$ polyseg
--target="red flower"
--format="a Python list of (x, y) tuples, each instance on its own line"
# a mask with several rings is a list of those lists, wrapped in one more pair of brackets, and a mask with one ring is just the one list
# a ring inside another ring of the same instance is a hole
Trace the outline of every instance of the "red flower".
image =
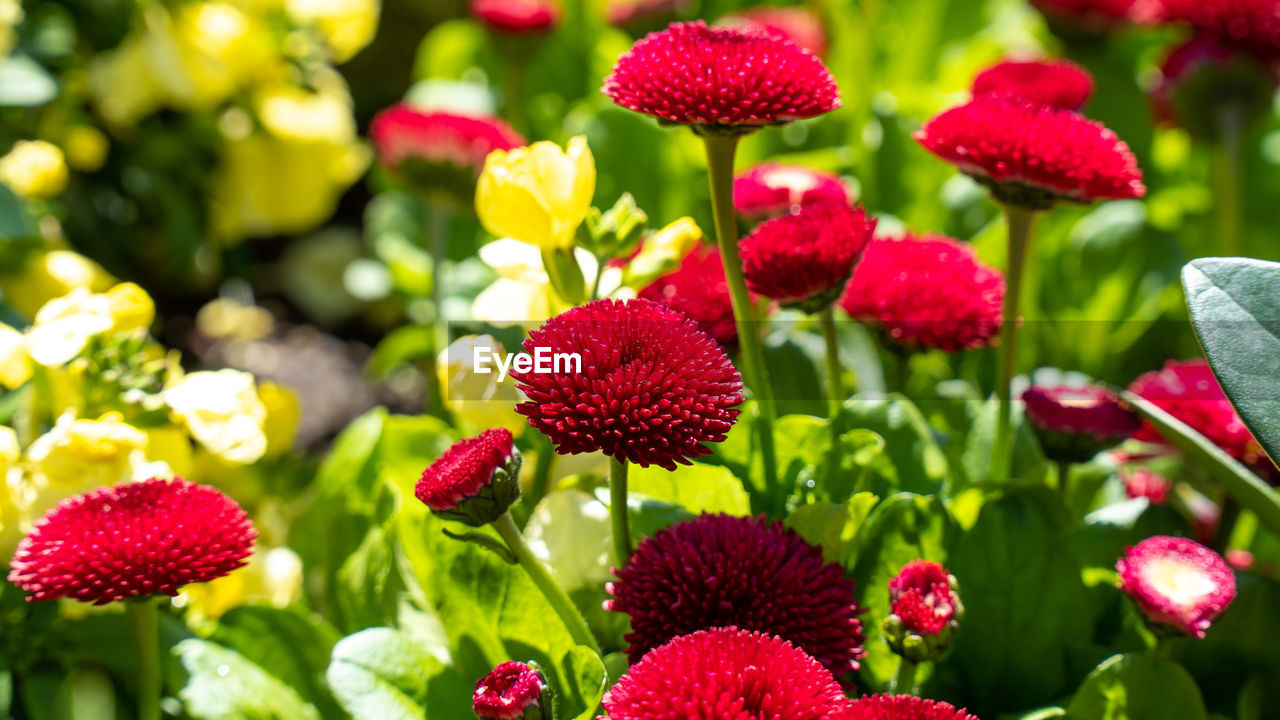
[(1234, 574), (1224, 559), (1212, 550), (1189, 539), (1169, 536), (1153, 536), (1126, 550), (1115, 566), (1120, 577), (1119, 587), (1133, 598), (1149, 619), (1156, 624), (1172, 626), (1192, 636), (1203, 637), (1211, 622), (1223, 612), (1235, 597), (1236, 589)]
[(649, 653), (629, 670), (605, 695), (603, 702), (609, 720), (746, 720), (753, 718), (796, 720), (850, 720), (850, 703), (829, 671), (800, 649), (780, 638), (733, 628), (720, 628), (681, 636)]
[(491, 522), (501, 516), (517, 498), (519, 493), (517, 478), (521, 460), (510, 431), (504, 428), (485, 430), (479, 435), (454, 444), (424, 471), (415, 488), (415, 496), (431, 510), (445, 517), (479, 526)]
[(1066, 59), (1019, 61), (1005, 60), (984, 70), (975, 77), (971, 88), (974, 97), (1001, 96), (1018, 99), (1035, 104), (1052, 106), (1068, 110), (1081, 110), (1094, 93), (1094, 82), (1092, 77), (1084, 68)]
[(1099, 387), (1034, 386), (1027, 389), (1022, 396), (1027, 416), (1047, 456), (1052, 460), (1063, 462), (1086, 462), (1103, 450), (1114, 446), (1133, 435), (1142, 425), (1142, 421), (1111, 392)]
[(741, 411), (735, 408), (743, 401), (741, 377), (721, 347), (689, 317), (655, 302), (639, 298), (627, 301), (599, 300), (558, 315), (530, 334), (523, 346), (526, 352), (552, 358), (561, 353), (581, 358), (577, 368), (571, 360), (552, 372), (512, 371), (511, 375), (529, 399), (515, 406), (517, 412), (529, 418), (530, 425), (547, 435), (561, 455), (598, 451), (645, 466), (653, 464), (669, 469), (712, 451), (701, 443), (723, 441)]
[(646, 36), (620, 57), (604, 84), (604, 92), (620, 106), (670, 122), (715, 128), (751, 128), (817, 116), (839, 107), (839, 94), (832, 76), (819, 59), (790, 41), (770, 33), (726, 27), (708, 27), (701, 21), (672, 24), (667, 30)]
[(970, 103), (945, 111), (932, 119), (914, 136), (928, 150), (989, 187), (1000, 201), (1044, 210), (1057, 199), (1085, 202), (1102, 199), (1139, 198), (1147, 192), (1136, 159), (1125, 143), (1103, 125), (1066, 110), (1045, 106), (1034, 106), (1007, 99), (977, 98)]
[(638, 293), (639, 297), (654, 301), (683, 313), (696, 321), (703, 330), (713, 336), (722, 346), (729, 347), (736, 345), (738, 336), (731, 298), (720, 253), (715, 247), (709, 246), (694, 251), (684, 258), (680, 268), (656, 280)]
[(1127, 496), (1132, 499), (1142, 497), (1148, 499), (1151, 504), (1160, 505), (1165, 503), (1172, 488), (1172, 483), (1166, 478), (1145, 467), (1140, 467), (1130, 471), (1121, 471), (1121, 477)]
[(68, 598), (100, 605), (119, 600), (156, 594), (175, 596), (186, 584), (211, 581), (247, 564), (257, 534), (247, 515), (233, 500), (214, 488), (179, 479), (154, 479), (102, 488), (64, 500), (46, 514), (20, 543), (10, 565), (8, 580), (27, 592), (29, 602)]
[[(409, 173), (424, 172), (431, 167), (452, 168), (470, 176), (472, 186), (483, 168), (486, 157), (494, 150), (508, 150), (524, 145), (526, 140), (498, 118), (460, 115), (441, 112), (423, 112), (404, 104), (397, 104), (377, 114), (371, 123), (370, 132), (380, 162), (392, 172)], [(416, 168), (409, 166), (409, 162), (426, 167)]]
[(526, 708), (533, 707), (542, 707), (542, 694), (547, 685), (546, 680), (536, 668), (521, 662), (508, 661), (500, 664), (486, 676), (477, 682), (473, 698), (473, 711), (481, 720), (513, 720), (524, 717)]
[(1274, 0), (1160, 0), (1163, 20), (1172, 21), (1183, 21), (1194, 27), (1199, 34), (1229, 46), (1245, 49), (1267, 59), (1273, 59), (1280, 55), (1280, 12)]
[(855, 269), (839, 305), (853, 318), (882, 330), (895, 342), (903, 346), (935, 348), (950, 352), (985, 347), (998, 334), (1001, 324), (1005, 282), (1001, 272), (982, 263), (970, 246), (947, 237), (907, 235), (896, 239), (879, 238), (872, 240)]
[(739, 243), (746, 283), (751, 291), (776, 301), (785, 307), (793, 307), (812, 313), (828, 307), (838, 297), (874, 232), (876, 221), (862, 210), (842, 203), (824, 203), (804, 206), (800, 210), (763, 223)]
[(804, 205), (822, 202), (850, 204), (851, 200), (848, 189), (843, 181), (837, 176), (802, 166), (771, 163), (765, 163), (756, 166), (736, 176), (734, 180), (734, 208), (742, 215), (749, 218), (756, 218), (781, 214)]
[(951, 587), (950, 573), (940, 564), (923, 560), (915, 560), (902, 567), (898, 575), (888, 581), (892, 613), (902, 619), (906, 629), (919, 634), (937, 634), (947, 627), (956, 614), (958, 599)]
[(979, 720), (976, 716), (970, 714), (947, 703), (908, 695), (881, 695), (865, 696), (852, 702), (853, 713), (848, 720)]
[(470, 12), (483, 24), (491, 29), (501, 32), (515, 34), (540, 33), (549, 31), (558, 23), (560, 16), (560, 8), (554, 0), (470, 0)]
[[(1149, 372), (1136, 379), (1127, 389), (1159, 407), (1207, 438), (1238, 461), (1252, 468), (1266, 479), (1273, 479), (1280, 475), (1242, 420), (1221, 388), (1205, 360), (1198, 358), (1181, 362), (1168, 360), (1162, 370)], [(1153, 443), (1164, 443), (1163, 437), (1149, 424), (1145, 424), (1135, 435), (1137, 439)]]
[(827, 48), (826, 34), (820, 18), (813, 12), (801, 7), (757, 6), (723, 18), (727, 24), (759, 28), (763, 30), (775, 32), (788, 39), (817, 56), (823, 56)]
[(821, 551), (779, 523), (770, 523), (764, 518), (703, 515), (669, 527), (642, 541), (607, 589), (612, 596), (605, 607), (631, 616), (628, 653), (633, 663), (675, 637), (700, 630), (731, 625), (780, 637), (808, 653), (837, 676), (858, 667), (857, 659), (865, 655), (860, 610), (854, 596), (854, 585), (838, 563), (825, 563)]

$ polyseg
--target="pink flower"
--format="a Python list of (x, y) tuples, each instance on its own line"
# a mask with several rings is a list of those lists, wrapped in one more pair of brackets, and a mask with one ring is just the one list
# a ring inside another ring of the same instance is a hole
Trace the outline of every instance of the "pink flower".
[(1171, 626), (1201, 639), (1212, 622), (1229, 606), (1236, 593), (1235, 575), (1224, 559), (1212, 550), (1189, 539), (1169, 536), (1155, 536), (1127, 549), (1115, 566), (1120, 576), (1120, 588), (1134, 599), (1138, 606), (1153, 623)]
[(1134, 434), (1142, 426), (1142, 421), (1110, 391), (1100, 387), (1034, 386), (1025, 391), (1022, 396), (1027, 417), (1049, 459), (1062, 462), (1087, 462), (1099, 452), (1119, 444)]
[(1142, 497), (1148, 499), (1151, 504), (1162, 505), (1166, 502), (1172, 489), (1172, 483), (1166, 478), (1145, 467), (1139, 467), (1129, 471), (1122, 471), (1121, 476), (1127, 496), (1132, 499)]

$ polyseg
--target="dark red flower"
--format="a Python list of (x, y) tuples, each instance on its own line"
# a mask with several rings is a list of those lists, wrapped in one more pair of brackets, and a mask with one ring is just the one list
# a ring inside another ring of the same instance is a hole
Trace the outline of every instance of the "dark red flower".
[(1020, 61), (1006, 60), (985, 69), (975, 77), (971, 88), (974, 97), (1000, 96), (1018, 99), (1035, 104), (1047, 105), (1077, 112), (1087, 104), (1094, 91), (1094, 81), (1089, 72), (1075, 63), (1065, 59)]
[(771, 720), (850, 720), (850, 702), (828, 670), (800, 649), (782, 639), (769, 635), (728, 627), (681, 636), (647, 654), (606, 693), (603, 702), (609, 720), (751, 720), (762, 717)]
[(477, 682), (473, 698), (473, 710), (480, 720), (514, 720), (525, 717), (525, 710), (530, 707), (543, 707), (542, 696), (547, 684), (545, 678), (536, 668), (521, 662), (508, 661), (498, 665), (486, 676)]
[(1236, 587), (1234, 574), (1224, 559), (1214, 551), (1187, 538), (1155, 535), (1126, 550), (1115, 566), (1120, 577), (1119, 587), (1133, 598), (1147, 617), (1156, 624), (1172, 626), (1192, 636), (1203, 637), (1211, 622), (1223, 612), (1235, 597)]
[(1002, 306), (1005, 290), (1003, 274), (979, 261), (971, 246), (946, 237), (907, 235), (901, 238), (876, 238), (868, 245), (840, 301), (840, 306), (853, 318), (885, 332), (891, 340), (903, 346), (933, 348), (954, 352), (987, 346), (998, 333), (1003, 315)]
[(1139, 467), (1133, 470), (1121, 472), (1121, 477), (1127, 496), (1132, 499), (1141, 497), (1148, 499), (1151, 504), (1160, 505), (1164, 504), (1167, 500), (1173, 484), (1166, 478), (1145, 467)]
[(370, 132), (380, 163), (392, 172), (424, 185), (469, 184), (471, 193), (488, 154), (494, 150), (508, 150), (525, 145), (525, 140), (505, 123), (494, 117), (469, 116), (440, 112), (423, 112), (404, 104), (397, 104), (378, 113), (371, 123)]
[(737, 343), (738, 333), (729, 290), (720, 253), (714, 246), (707, 246), (695, 250), (684, 258), (679, 269), (656, 280), (638, 293), (639, 297), (654, 301), (683, 313), (696, 321), (703, 330), (711, 334), (721, 346), (732, 347)]
[(1022, 394), (1026, 414), (1046, 454), (1051, 460), (1062, 462), (1086, 462), (1103, 450), (1114, 446), (1132, 436), (1142, 425), (1142, 420), (1109, 391), (1101, 387), (1032, 386)]
[(598, 300), (556, 316), (528, 336), (523, 346), (527, 353), (552, 358), (561, 353), (581, 358), (577, 368), (571, 360), (550, 372), (510, 372), (529, 400), (516, 405), (516, 411), (529, 418), (530, 425), (547, 435), (561, 455), (600, 451), (607, 455), (646, 466), (653, 464), (669, 469), (712, 451), (702, 443), (723, 441), (741, 411), (735, 407), (743, 401), (741, 377), (719, 344), (690, 317), (653, 301), (637, 298), (629, 301)]
[(979, 720), (975, 716), (962, 709), (958, 709), (948, 703), (909, 695), (881, 695), (865, 696), (852, 702), (852, 714), (849, 720)]
[(877, 223), (860, 208), (853, 208), (843, 203), (822, 203), (804, 206), (797, 211), (765, 222), (740, 241), (740, 251), (746, 283), (751, 291), (776, 301), (782, 306), (812, 313), (824, 309), (836, 300), (873, 235)]
[(736, 176), (734, 180), (734, 207), (743, 217), (756, 218), (782, 214), (805, 205), (823, 202), (850, 204), (851, 200), (847, 186), (839, 177), (803, 166), (766, 163), (756, 166)]
[(1102, 199), (1142, 198), (1146, 191), (1136, 159), (1126, 144), (1109, 129), (1074, 112), (1048, 106), (1035, 106), (1009, 99), (976, 98), (969, 103), (947, 110), (930, 120), (914, 137), (928, 150), (989, 187), (1000, 201), (1044, 210), (1058, 199), (1086, 202)]
[(919, 634), (935, 634), (941, 632), (955, 616), (958, 598), (951, 589), (950, 573), (940, 564), (923, 560), (915, 560), (902, 567), (898, 574), (888, 582), (892, 613), (902, 619), (906, 629)]
[(606, 587), (612, 596), (605, 607), (631, 616), (628, 653), (633, 663), (674, 637), (701, 630), (729, 625), (777, 636), (797, 645), (837, 676), (858, 667), (857, 659), (865, 655), (860, 610), (854, 596), (854, 583), (837, 563), (825, 563), (821, 551), (784, 526), (764, 519), (721, 515), (703, 515), (669, 527), (642, 541), (622, 569), (614, 571), (619, 579)]
[(1227, 45), (1203, 36), (1195, 36), (1172, 50), (1161, 65), (1160, 81), (1149, 91), (1153, 107), (1158, 121), (1177, 125), (1198, 137), (1218, 138), (1224, 132), (1222, 108), (1229, 107), (1242, 114), (1240, 120), (1247, 125), (1269, 112), (1277, 83), (1277, 71), (1236, 45)]
[(833, 77), (818, 58), (786, 39), (770, 33), (727, 27), (709, 27), (702, 21), (675, 23), (664, 31), (647, 35), (620, 57), (604, 84), (604, 92), (620, 106), (659, 118), (663, 121), (716, 128), (749, 128), (814, 117), (839, 107), (839, 94)]
[(415, 496), (431, 510), (445, 517), (478, 526), (491, 522), (501, 516), (518, 497), (519, 491), (517, 480), (521, 457), (514, 447), (514, 439), (510, 431), (504, 428), (484, 430), (480, 435), (460, 441), (452, 446), (424, 471), (415, 488)]
[(1201, 35), (1223, 44), (1248, 50), (1265, 59), (1274, 59), (1280, 56), (1280, 10), (1274, 0), (1160, 0), (1163, 20), (1187, 22)]
[(9, 580), (27, 593), (29, 602), (68, 598), (100, 605), (129, 598), (161, 594), (175, 596), (184, 585), (217, 579), (247, 564), (257, 533), (245, 512), (230, 498), (217, 489), (180, 479), (155, 479), (101, 488), (65, 500), (49, 511), (20, 543), (10, 564)]
[(470, 9), (473, 16), (483, 24), (491, 29), (506, 33), (517, 34), (549, 32), (558, 22), (560, 17), (560, 6), (553, 0), (470, 0)]
[(825, 55), (827, 44), (826, 34), (820, 18), (814, 12), (802, 7), (783, 7), (762, 5), (744, 10), (724, 18), (725, 24), (753, 27), (778, 33), (819, 57)]
[[(1267, 479), (1275, 479), (1279, 474), (1220, 387), (1207, 362), (1199, 357), (1185, 361), (1167, 361), (1162, 370), (1149, 372), (1136, 379), (1127, 389), (1159, 407), (1207, 438), (1238, 461), (1250, 467)], [(1134, 435), (1137, 439), (1153, 443), (1166, 442), (1148, 422)]]

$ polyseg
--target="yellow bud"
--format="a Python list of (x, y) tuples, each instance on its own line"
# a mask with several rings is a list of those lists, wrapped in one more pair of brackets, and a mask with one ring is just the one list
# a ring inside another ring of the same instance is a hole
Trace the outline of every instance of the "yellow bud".
[[(5, 324), (0, 323), (0, 384), (9, 389), (14, 389), (22, 385), (31, 377), (32, 371), (31, 361), (26, 349), (26, 342), (22, 333)], [(1, 481), (4, 474), (0, 474)]]
[(106, 294), (114, 324), (113, 330), (124, 332), (137, 329), (146, 329), (150, 327), (155, 317), (155, 307), (152, 298), (140, 287), (133, 283), (121, 283), (108, 290)]
[(267, 442), (267, 446), (264, 457), (269, 459), (278, 457), (286, 453), (292, 448), (299, 424), (301, 413), (300, 401), (296, 393), (290, 388), (270, 382), (263, 382), (258, 385), (258, 397), (266, 411), (263, 427)]
[(596, 179), (594, 159), (584, 137), (571, 138), (565, 151), (552, 142), (543, 141), (509, 151), (495, 150), (488, 156), (477, 187), (476, 210), (485, 228), (495, 235), (509, 237), (547, 249), (567, 248), (573, 244), (574, 233), (585, 217), (594, 194)]
[(678, 268), (681, 262), (703, 239), (702, 231), (692, 218), (684, 217), (668, 225), (646, 238), (640, 251), (627, 265), (624, 282), (628, 286), (639, 289), (661, 276)]
[(30, 198), (47, 198), (56, 196), (65, 189), (68, 179), (68, 171), (62, 151), (56, 146), (41, 140), (18, 141), (6, 155), (0, 158), (0, 181), (17, 195)]

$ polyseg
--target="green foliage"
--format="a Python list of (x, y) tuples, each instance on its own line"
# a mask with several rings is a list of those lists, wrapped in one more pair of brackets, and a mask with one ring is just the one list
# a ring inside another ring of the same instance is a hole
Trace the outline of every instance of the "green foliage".
[(1166, 660), (1154, 659), (1149, 653), (1131, 653), (1111, 657), (1095, 669), (1084, 681), (1066, 710), (1068, 717), (1081, 720), (1165, 720), (1169, 718), (1184, 720), (1204, 720), (1207, 716), (1199, 691), (1190, 675), (1179, 664)]

